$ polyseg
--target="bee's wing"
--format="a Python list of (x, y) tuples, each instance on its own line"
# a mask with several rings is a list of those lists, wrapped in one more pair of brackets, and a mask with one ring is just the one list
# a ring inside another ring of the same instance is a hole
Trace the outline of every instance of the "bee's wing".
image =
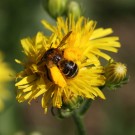
[(70, 32), (66, 33), (68, 34), (64, 36), (59, 45), (57, 48), (58, 48), (62, 47), (65, 43), (65, 42), (72, 32), (71, 30)]

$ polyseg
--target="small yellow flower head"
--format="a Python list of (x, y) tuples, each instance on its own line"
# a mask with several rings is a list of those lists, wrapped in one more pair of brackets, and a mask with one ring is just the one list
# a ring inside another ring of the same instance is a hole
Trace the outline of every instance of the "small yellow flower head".
[(57, 108), (62, 108), (63, 104), (72, 101), (72, 96), (77, 97), (87, 98), (94, 99), (98, 96), (105, 100), (105, 96), (99, 88), (105, 84), (104, 69), (100, 64), (99, 57), (100, 56), (108, 60), (110, 59), (110, 56), (101, 51), (104, 50), (117, 52), (117, 47), (121, 47), (118, 41), (118, 37), (104, 37), (112, 33), (112, 29), (102, 29), (104, 28), (95, 29), (95, 21), (90, 21), (83, 17), (80, 17), (76, 23), (74, 19), (71, 15), (69, 19), (68, 17), (65, 21), (60, 16), (57, 20), (57, 26), (53, 26), (44, 20), (42, 22), (45, 27), (49, 29), (53, 34), (49, 37), (45, 36), (43, 33), (39, 32), (36, 34), (34, 38), (26, 38), (21, 40), (23, 51), (26, 56), (27, 61), (23, 62), (16, 60), (17, 63), (21, 64), (25, 69), (16, 75), (19, 80), (15, 85), (18, 88), (17, 93), (17, 99), (19, 102), (23, 102), (28, 99), (29, 104), (32, 100), (42, 96), (41, 103), (46, 112), (48, 107), (50, 105)]
[(11, 98), (10, 92), (7, 90), (6, 85), (7, 83), (13, 79), (14, 78), (10, 77), (14, 75), (14, 71), (10, 68), (8, 64), (3, 61), (3, 56), (1, 52), (0, 53), (0, 112), (3, 110), (5, 105), (4, 104), (5, 101)]
[(107, 67), (106, 65), (105, 70), (106, 82), (109, 84), (117, 84), (124, 80), (127, 74), (127, 67), (123, 64), (119, 62), (114, 62), (110, 63)]
[(70, 17), (71, 14), (74, 15), (74, 18), (77, 19), (81, 16), (81, 7), (77, 1), (70, 1), (68, 5), (67, 13)]
[(67, 0), (44, 0), (44, 3), (43, 3), (46, 9), (51, 16), (55, 18), (64, 14), (65, 10), (66, 10)]

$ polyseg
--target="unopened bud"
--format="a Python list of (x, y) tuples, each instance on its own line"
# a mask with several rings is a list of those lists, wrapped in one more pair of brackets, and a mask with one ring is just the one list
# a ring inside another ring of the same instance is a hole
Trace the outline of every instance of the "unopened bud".
[(81, 15), (81, 8), (80, 4), (75, 1), (70, 1), (68, 7), (67, 14), (70, 15), (70, 14), (74, 16), (75, 19), (79, 18)]
[(107, 66), (105, 68), (106, 84), (110, 86), (111, 86), (111, 85), (115, 87), (116, 86), (120, 87), (121, 84), (125, 83), (126, 80), (125, 80), (127, 72), (127, 67), (123, 64), (119, 62), (113, 62), (111, 63)]
[(65, 13), (67, 2), (67, 0), (43, 0), (43, 4), (45, 8), (50, 15), (55, 18), (59, 16), (63, 15), (64, 11)]
[(70, 108), (68, 109), (73, 110), (79, 108), (79, 107), (83, 101), (83, 99), (81, 97), (72, 95), (73, 96), (69, 98), (71, 99), (64, 98), (64, 104), (65, 108)]

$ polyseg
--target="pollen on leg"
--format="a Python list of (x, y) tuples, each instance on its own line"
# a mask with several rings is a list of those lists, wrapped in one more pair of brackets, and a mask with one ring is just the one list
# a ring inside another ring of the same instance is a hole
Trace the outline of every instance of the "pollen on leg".
[(54, 67), (50, 68), (51, 76), (54, 83), (63, 88), (66, 86), (66, 82), (61, 72), (60, 71), (57, 66), (52, 66)]

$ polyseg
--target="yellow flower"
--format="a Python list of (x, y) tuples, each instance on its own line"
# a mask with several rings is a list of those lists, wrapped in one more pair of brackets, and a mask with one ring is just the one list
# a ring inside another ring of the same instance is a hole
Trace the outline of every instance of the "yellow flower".
[[(38, 97), (42, 95), (42, 106), (47, 112), (48, 105), (52, 105), (54, 107), (61, 108), (63, 104), (64, 100), (69, 102), (73, 95), (74, 97), (80, 96), (84, 98), (89, 98), (94, 99), (98, 96), (105, 100), (104, 94), (100, 91), (99, 87), (105, 85), (105, 78), (103, 75), (104, 71), (97, 56), (101, 56), (108, 60), (110, 57), (106, 54), (100, 51), (100, 49), (106, 50), (114, 52), (118, 52), (117, 51), (116, 47), (120, 47), (117, 37), (103, 37), (113, 32), (111, 29), (100, 29), (94, 30), (95, 26), (95, 22), (86, 20), (83, 16), (75, 23), (72, 17), (70, 19), (65, 21), (61, 18), (58, 18), (57, 25), (56, 27), (51, 25), (44, 20), (42, 22), (48, 29), (52, 31), (52, 35), (48, 37), (43, 34), (44, 33), (38, 32), (34, 38), (27, 38), (20, 40), (23, 48), (23, 52), (25, 53), (27, 61), (23, 62), (16, 60), (16, 62), (24, 66), (24, 70), (17, 74), (17, 78), (21, 79), (15, 84), (18, 89), (17, 92), (17, 100), (20, 102), (24, 102), (26, 99), (30, 103), (32, 99), (36, 99)], [(66, 76), (66, 68), (70, 64), (64, 65), (66, 61), (70, 61), (73, 65), (77, 67), (75, 71), (72, 73), (73, 77), (68, 77), (69, 73), (68, 72)], [(58, 61), (54, 60), (54, 53), (52, 56), (52, 50), (55, 50), (56, 56), (58, 55), (60, 57), (55, 57)]]
[(11, 96), (9, 91), (8, 91), (6, 87), (6, 83), (10, 81), (12, 79), (14, 79), (10, 76), (14, 74), (13, 70), (11, 70), (8, 64), (4, 62), (3, 61), (3, 56), (1, 52), (0, 53), (0, 113), (4, 108), (4, 101), (10, 99)]
[[(120, 47), (120, 43), (118, 42), (119, 38), (115, 36), (109, 37), (107, 36), (114, 32), (113, 31), (111, 28), (104, 29), (102, 28), (95, 29), (96, 25), (96, 22), (92, 20), (89, 21), (89, 20), (84, 17), (80, 17), (77, 21), (75, 21), (73, 16), (71, 16), (65, 20), (61, 17), (60, 16), (57, 20), (57, 26), (53, 26), (46, 21), (42, 19), (42, 23), (45, 27), (46, 28), (57, 35), (59, 40), (62, 40), (63, 36), (69, 32), (70, 31), (72, 31), (72, 36), (69, 37), (68, 42), (69, 43), (62, 47), (67, 49), (65, 51), (66, 58), (70, 59), (74, 59), (73, 60), (78, 58), (78, 54), (80, 56), (79, 58), (79, 59), (86, 58), (84, 57), (89, 58), (90, 61), (94, 62), (95, 65), (100, 65), (100, 63), (98, 56), (105, 58), (106, 60), (110, 60), (112, 58), (104, 52), (102, 50), (113, 52), (115, 52), (115, 54), (118, 50), (116, 49)], [(80, 55), (78, 53), (72, 58), (71, 55), (76, 52), (73, 51), (78, 50), (81, 52), (81, 55)], [(69, 53), (69, 50), (71, 50), (71, 53)], [(68, 52), (68, 57), (67, 54), (67, 50)]]

